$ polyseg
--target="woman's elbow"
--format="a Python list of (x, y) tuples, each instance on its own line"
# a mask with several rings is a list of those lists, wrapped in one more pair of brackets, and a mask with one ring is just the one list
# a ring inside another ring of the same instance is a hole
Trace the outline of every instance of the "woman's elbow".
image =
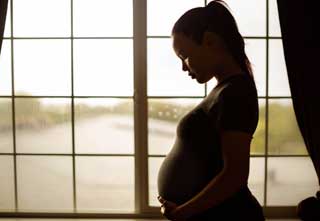
[(240, 187), (246, 186), (248, 181), (249, 175), (249, 166), (248, 166), (240, 165), (242, 166), (228, 167), (224, 168), (224, 173), (230, 183), (234, 184), (236, 186), (242, 186)]

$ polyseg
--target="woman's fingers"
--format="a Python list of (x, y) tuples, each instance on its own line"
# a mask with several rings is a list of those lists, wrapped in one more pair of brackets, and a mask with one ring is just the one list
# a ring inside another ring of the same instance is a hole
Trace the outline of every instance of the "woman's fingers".
[(162, 214), (165, 214), (166, 212), (166, 210), (164, 205), (161, 205), (160, 210)]
[(163, 204), (167, 201), (164, 199), (160, 196), (158, 196), (158, 199), (161, 204)]
[(175, 203), (164, 199), (160, 196), (158, 196), (158, 199), (161, 204), (166, 207), (168, 208), (166, 209), (169, 209), (177, 207), (177, 204)]

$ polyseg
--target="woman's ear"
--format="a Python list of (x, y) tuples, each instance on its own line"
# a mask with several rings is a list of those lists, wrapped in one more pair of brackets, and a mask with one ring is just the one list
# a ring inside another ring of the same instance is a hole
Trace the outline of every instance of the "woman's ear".
[(220, 36), (214, 32), (206, 31), (205, 31), (203, 36), (203, 40), (202, 42), (204, 46), (218, 48), (216, 47), (221, 47), (223, 43), (223, 42)]

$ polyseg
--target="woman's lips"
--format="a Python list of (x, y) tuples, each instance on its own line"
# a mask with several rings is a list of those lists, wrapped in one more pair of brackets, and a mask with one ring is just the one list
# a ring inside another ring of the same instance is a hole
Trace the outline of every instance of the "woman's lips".
[(193, 79), (195, 78), (195, 74), (191, 73), (187, 74)]

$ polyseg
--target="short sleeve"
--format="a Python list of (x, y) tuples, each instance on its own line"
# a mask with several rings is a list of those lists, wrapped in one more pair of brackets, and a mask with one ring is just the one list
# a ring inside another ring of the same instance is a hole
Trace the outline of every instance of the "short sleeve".
[(216, 124), (218, 130), (229, 130), (246, 132), (252, 134), (253, 134), (256, 129), (258, 121), (258, 116), (259, 112), (258, 107), (257, 94), (255, 89), (246, 87), (237, 88), (232, 86), (226, 88), (221, 94), (218, 105), (217, 116), (217, 126)]

